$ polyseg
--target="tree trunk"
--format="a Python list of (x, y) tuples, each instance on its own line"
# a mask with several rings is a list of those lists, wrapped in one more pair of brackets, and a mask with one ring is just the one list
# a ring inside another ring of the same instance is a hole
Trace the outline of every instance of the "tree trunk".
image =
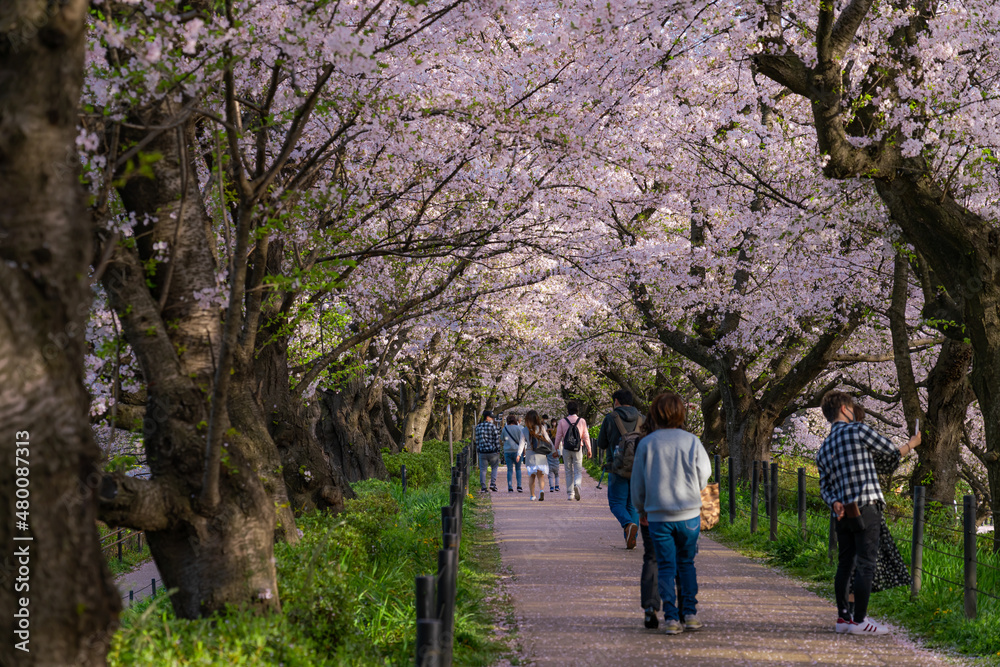
[[(993, 516), (1000, 516), (1000, 231), (979, 216), (961, 206), (932, 180), (918, 171), (916, 176), (901, 175), (891, 179), (875, 178), (876, 188), (908, 240), (927, 261), (950, 295), (961, 306), (960, 316), (975, 356), (970, 379), (982, 412), (985, 426), (986, 448), (983, 461), (987, 469), (993, 505)], [(994, 532), (994, 550), (1000, 551), (1000, 532)]]
[[(455, 443), (465, 438), (465, 403), (454, 403), (452, 406), (452, 436)], [(444, 435), (447, 436), (447, 428)]]
[(472, 439), (475, 428), (479, 418), (480, 411), (478, 407), (478, 401), (468, 401), (462, 408), (460, 412), (461, 417), (456, 416), (456, 424), (461, 423), (462, 439)]
[(968, 407), (975, 397), (968, 376), (968, 371), (972, 356), (971, 345), (946, 339), (927, 380), (928, 402), (926, 425), (921, 427), (924, 437), (921, 446), (916, 450), (919, 458), (912, 476), (912, 483), (928, 486), (927, 496), (950, 505), (955, 499), (956, 486), (960, 476), (960, 462), (963, 432)]
[(446, 401), (441, 400), (441, 396), (439, 395), (434, 407), (427, 430), (430, 439), (440, 441), (446, 441), (448, 434), (448, 416), (446, 410)]
[(714, 389), (702, 395), (701, 407), (704, 423), (702, 441), (708, 453), (713, 455), (718, 454), (724, 458), (729, 456), (729, 449), (726, 439), (726, 424), (723, 411), (720, 391)]
[[(0, 471), (0, 535), (5, 549), (0, 561), (0, 621), (5, 665), (103, 665), (121, 603), (100, 549), (95, 523), (97, 510), (95, 491), (101, 455), (89, 425), (89, 396), (84, 384), (85, 327), (92, 297), (87, 278), (92, 246), (90, 226), (79, 184), (79, 163), (74, 148), (83, 71), (88, 3), (75, 0), (58, 4), (27, 0), (6, 5), (0, 51), (0, 422), (4, 455)], [(22, 599), (29, 617), (20, 620)]]
[[(218, 308), (190, 298), (197, 290), (216, 290), (216, 267), (211, 223), (201, 199), (193, 161), (184, 147), (193, 145), (194, 121), (189, 121), (176, 132), (166, 132), (150, 142), (147, 149), (163, 156), (151, 165), (152, 176), (132, 175), (119, 190), (125, 209), (150, 222), (136, 231), (136, 245), (119, 244), (111, 255), (103, 283), (142, 370), (148, 391), (143, 438), (152, 478), (145, 480), (107, 474), (101, 485), (101, 518), (110, 524), (146, 530), (150, 548), (166, 587), (179, 589), (170, 599), (176, 614), (185, 619), (223, 611), (228, 605), (280, 609), (272, 550), (276, 520), (274, 490), (269, 478), (274, 462), (262, 437), (267, 431), (241, 406), (239, 386), (246, 384), (246, 370), (237, 362), (234, 401), (222, 412), (225, 437), (220, 473), (220, 502), (214, 509), (197, 505), (203, 480), (210, 393), (223, 330)], [(180, 102), (167, 100), (136, 123), (152, 126), (165, 124), (180, 111)], [(151, 277), (147, 268), (156, 261), (153, 243), (166, 242), (170, 254)], [(140, 140), (142, 132), (123, 130), (123, 141)]]
[(280, 333), (285, 320), (275, 315), (263, 318), (266, 323), (257, 339), (260, 344), (254, 360), (256, 379), (255, 399), (266, 417), (267, 429), (275, 447), (287, 497), (295, 514), (318, 509), (328, 509), (338, 513), (344, 509), (344, 498), (354, 495), (340, 471), (332, 466), (316, 435), (319, 407), (306, 405), (302, 399), (292, 394), (288, 360), (288, 338)]
[(256, 473), (264, 487), (264, 491), (272, 497), (276, 515), (275, 520), (274, 535), (275, 541), (285, 541), (293, 544), (298, 542), (298, 534), (295, 524), (295, 516), (283, 473), (283, 462), (265, 421), (263, 405), (254, 393), (253, 370), (246, 368), (245, 362), (239, 364), (231, 384), (227, 406), (232, 426), (246, 438), (247, 447), (252, 449), (252, 454), (248, 452), (255, 464)]
[(338, 469), (350, 483), (370, 478), (386, 479), (389, 475), (380, 454), (383, 447), (397, 453), (398, 448), (387, 432), (382, 411), (381, 389), (378, 379), (371, 385), (365, 385), (361, 378), (352, 378), (341, 391), (320, 390), (320, 420), (317, 426), (317, 437), (333, 466)]
[(763, 415), (756, 399), (743, 362), (738, 362), (728, 369), (722, 377), (718, 377), (718, 385), (726, 423), (726, 441), (729, 445), (730, 463), (733, 467), (737, 477), (744, 480), (749, 479), (754, 461), (770, 460), (770, 448), (776, 421)]
[(436, 388), (432, 383), (428, 385), (422, 381), (418, 381), (417, 386), (414, 390), (416, 402), (416, 407), (408, 412), (405, 417), (402, 430), (403, 442), (400, 448), (417, 454), (422, 450), (422, 446), (427, 427), (433, 411), (436, 394)]

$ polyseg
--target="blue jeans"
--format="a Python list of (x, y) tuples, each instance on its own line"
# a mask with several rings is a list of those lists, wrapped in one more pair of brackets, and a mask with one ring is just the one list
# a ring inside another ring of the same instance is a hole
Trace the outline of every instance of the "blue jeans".
[(607, 485), (609, 506), (612, 513), (619, 522), (624, 529), (629, 523), (639, 524), (639, 515), (632, 504), (630, 490), (630, 480), (609, 472)]
[(484, 453), (480, 451), (478, 455), (479, 462), (481, 489), (487, 489), (486, 478), (486, 468), (491, 467), (490, 486), (495, 486), (496, 482), (501, 453), (497, 452)]
[(520, 461), (514, 462), (517, 457), (517, 452), (504, 452), (504, 458), (507, 468), (507, 481), (509, 490), (512, 488), (512, 480), (513, 474), (516, 469), (516, 479), (518, 488), (522, 488), (521, 465)]
[[(700, 530), (700, 516), (689, 520), (674, 522), (659, 522), (649, 521), (649, 531), (654, 545), (658, 563), (658, 586), (665, 620), (679, 620), (680, 616), (688, 617), (696, 615), (697, 595), (698, 589), (694, 559), (697, 553)], [(675, 576), (679, 579), (679, 589), (681, 600), (677, 601), (677, 593), (674, 588)]]

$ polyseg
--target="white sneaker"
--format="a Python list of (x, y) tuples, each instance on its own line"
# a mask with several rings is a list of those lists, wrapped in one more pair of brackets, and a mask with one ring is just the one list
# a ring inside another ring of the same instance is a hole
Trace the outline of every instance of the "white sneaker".
[(838, 618), (835, 627), (835, 632), (839, 634), (848, 633), (851, 626), (856, 625), (853, 621), (842, 619), (844, 618)]
[(537, 500), (535, 496), (533, 495), (532, 494), (529, 500), (531, 501), (535, 501)]
[(866, 620), (861, 623), (852, 623), (847, 630), (848, 634), (865, 635), (885, 635), (889, 634), (889, 630), (884, 626), (878, 624), (870, 620)]

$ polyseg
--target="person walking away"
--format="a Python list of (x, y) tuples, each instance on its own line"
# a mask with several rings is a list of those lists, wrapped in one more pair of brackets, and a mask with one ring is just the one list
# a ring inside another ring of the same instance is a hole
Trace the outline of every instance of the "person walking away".
[(643, 420), (639, 412), (633, 405), (633, 396), (629, 390), (619, 389), (612, 394), (613, 410), (605, 416), (600, 428), (597, 440), (597, 447), (606, 450), (604, 469), (608, 472), (608, 480), (607, 484), (609, 508), (622, 527), (627, 549), (634, 549), (636, 545), (636, 537), (639, 531), (639, 516), (632, 504), (629, 479), (618, 475), (612, 472), (613, 451), (621, 439), (622, 434), (616, 423), (616, 415), (627, 432), (637, 431)]
[[(526, 467), (529, 479), (530, 500), (544, 501), (544, 486), (548, 472), (548, 463), (547, 454), (553, 450), (547, 431), (545, 423), (541, 421), (536, 411), (530, 410), (525, 416), (525, 427), (528, 433), (528, 444), (526, 450)], [(538, 494), (536, 499), (535, 490), (536, 483), (538, 487)]]
[[(712, 473), (711, 462), (699, 438), (685, 429), (686, 411), (683, 399), (672, 391), (654, 397), (643, 431), (646, 435), (638, 442), (632, 471), (630, 489), (632, 502), (636, 509), (648, 522), (650, 536), (655, 547), (659, 596), (662, 602), (665, 634), (672, 635), (700, 629), (703, 625), (697, 618), (697, 579), (694, 561), (697, 551), (701, 520), (701, 490), (705, 488)], [(674, 589), (675, 576), (679, 576), (679, 599)]]
[[(559, 491), (559, 459), (560, 453), (556, 448), (547, 457), (548, 472), (547, 476), (550, 493)], [(547, 414), (542, 414), (541, 419), (542, 427), (551, 443), (555, 441), (555, 434), (554, 419), (550, 420)]]
[(522, 493), (522, 481), (521, 462), (527, 443), (527, 432), (518, 425), (518, 419), (516, 415), (510, 414), (507, 418), (507, 423), (501, 431), (504, 457), (507, 469), (508, 492), (513, 492), (513, 474), (516, 470), (517, 493)]
[(487, 493), (486, 474), (486, 469), (488, 465), (491, 470), (489, 489), (493, 491), (497, 491), (496, 483), (499, 464), (502, 448), (499, 431), (493, 420), (493, 415), (490, 410), (486, 410), (480, 423), (476, 425), (474, 432), (474, 444), (478, 454), (480, 472), (481, 492)]
[[(838, 564), (834, 582), (838, 616), (834, 629), (838, 633), (873, 635), (889, 634), (887, 628), (866, 618), (879, 549), (879, 540), (885, 502), (878, 479), (874, 456), (896, 463), (903, 454), (908, 454), (922, 442), (918, 432), (904, 445), (898, 448), (868, 425), (854, 420), (856, 407), (852, 397), (844, 392), (835, 390), (827, 393), (821, 401), (821, 408), (832, 429), (817, 453), (816, 462), (819, 473), (821, 497), (831, 508), (837, 520)], [(848, 595), (852, 582), (854, 597), (853, 614), (849, 608)]]
[(580, 501), (581, 497), (580, 487), (582, 483), (582, 470), (584, 450), (588, 458), (592, 456), (592, 450), (587, 423), (583, 418), (578, 416), (579, 408), (578, 402), (570, 400), (567, 404), (568, 416), (558, 422), (554, 441), (556, 450), (562, 452), (564, 467), (564, 477), (567, 487), (567, 499)]

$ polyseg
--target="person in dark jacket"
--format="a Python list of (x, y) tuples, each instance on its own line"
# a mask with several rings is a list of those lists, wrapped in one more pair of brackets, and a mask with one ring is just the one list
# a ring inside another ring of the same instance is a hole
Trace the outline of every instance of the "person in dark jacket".
[(613, 411), (605, 416), (600, 428), (596, 447), (607, 450), (605, 468), (608, 472), (608, 481), (607, 485), (609, 506), (612, 513), (622, 526), (627, 549), (634, 549), (636, 545), (636, 538), (639, 531), (639, 517), (632, 503), (629, 479), (611, 472), (611, 462), (614, 449), (621, 437), (613, 413), (617, 413), (627, 431), (637, 430), (642, 420), (640, 413), (633, 405), (633, 396), (628, 390), (620, 389), (612, 393)]

